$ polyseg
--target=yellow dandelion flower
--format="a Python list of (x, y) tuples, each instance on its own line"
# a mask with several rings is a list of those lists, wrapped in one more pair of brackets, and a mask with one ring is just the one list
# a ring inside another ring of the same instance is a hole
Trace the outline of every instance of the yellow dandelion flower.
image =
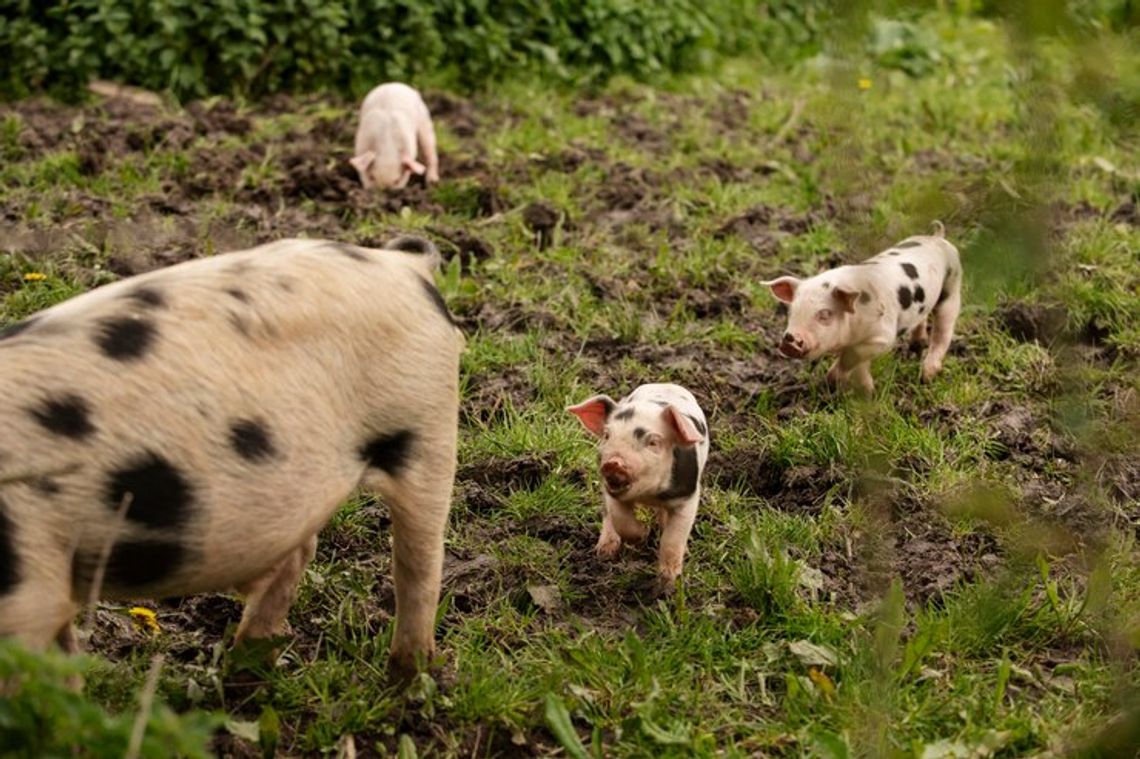
[(28, 272), (23, 275), (23, 280), (27, 282), (42, 281), (46, 279), (47, 275), (43, 273), (37, 272)]
[(858, 88), (863, 91), (868, 90), (872, 87), (872, 79), (864, 77), (858, 80)]
[(129, 609), (129, 613), (134, 623), (141, 631), (153, 633), (159, 633), (161, 629), (157, 621), (156, 613), (151, 609), (136, 606)]
[(833, 681), (822, 671), (813, 667), (809, 671), (809, 678), (819, 689), (826, 700), (830, 700), (836, 691), (836, 687)]
[(636, 520), (643, 524), (649, 525), (653, 523), (654, 519), (654, 512), (648, 507), (641, 504), (636, 504), (634, 515)]

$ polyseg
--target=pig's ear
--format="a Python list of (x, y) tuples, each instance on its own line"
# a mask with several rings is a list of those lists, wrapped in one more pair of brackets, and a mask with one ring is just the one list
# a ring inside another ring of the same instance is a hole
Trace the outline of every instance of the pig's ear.
[(567, 411), (577, 416), (582, 423), (593, 435), (600, 437), (603, 433), (606, 421), (616, 405), (615, 401), (607, 395), (597, 395), (575, 406), (567, 407)]
[(797, 289), (801, 283), (800, 279), (790, 276), (784, 276), (773, 280), (763, 281), (760, 283), (768, 286), (775, 297), (784, 302), (791, 303), (794, 298)]
[(861, 295), (859, 291), (837, 286), (833, 291), (836, 301), (845, 313), (855, 313), (855, 303)]
[(366, 173), (376, 157), (375, 151), (368, 151), (350, 158), (350, 164), (362, 174)]
[(704, 425), (696, 419), (685, 413), (672, 404), (663, 409), (663, 415), (666, 421), (674, 431), (678, 439), (685, 445), (690, 445), (700, 442), (704, 437)]
[(426, 171), (426, 167), (421, 163), (410, 157), (405, 157), (402, 161), (403, 167), (409, 171), (417, 175), (423, 175)]

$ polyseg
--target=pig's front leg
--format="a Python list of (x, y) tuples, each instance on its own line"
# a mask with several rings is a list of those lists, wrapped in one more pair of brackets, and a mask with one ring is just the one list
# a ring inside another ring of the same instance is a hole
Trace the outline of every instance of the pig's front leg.
[(417, 138), (420, 149), (424, 155), (424, 162), (426, 170), (425, 177), (426, 182), (438, 182), (440, 178), (436, 139), (433, 123), (430, 118), (424, 118), (417, 129)]
[(595, 549), (598, 556), (605, 559), (615, 559), (623, 542), (637, 544), (645, 540), (648, 530), (647, 526), (637, 519), (634, 505), (622, 503), (608, 494), (604, 494), (605, 511), (601, 534)]
[(696, 517), (700, 491), (699, 487), (682, 507), (674, 509), (662, 508), (659, 513), (662, 529), (660, 545), (658, 553), (658, 568), (657, 591), (658, 595), (671, 595), (675, 590), (677, 580), (681, 573), (689, 536)]
[(847, 347), (842, 350), (828, 374), (828, 382), (836, 387), (847, 385), (858, 391), (865, 397), (870, 398), (873, 392), (874, 385), (870, 370), (870, 364), (872, 359), (890, 350), (890, 342), (886, 340), (874, 340)]

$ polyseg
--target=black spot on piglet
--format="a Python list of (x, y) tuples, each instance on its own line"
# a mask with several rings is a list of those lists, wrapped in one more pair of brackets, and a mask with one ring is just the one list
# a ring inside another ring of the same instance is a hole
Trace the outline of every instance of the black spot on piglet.
[(15, 549), (14, 525), (8, 515), (4, 501), (0, 499), (0, 597), (12, 591), (20, 581), (20, 561)]
[(406, 464), (414, 437), (410, 431), (405, 430), (394, 433), (377, 436), (366, 442), (359, 448), (359, 456), (371, 467), (379, 469), (393, 476), (397, 476)]
[(334, 250), (357, 262), (368, 262), (370, 260), (358, 247), (343, 243), (329, 243), (329, 246)]
[(897, 245), (893, 246), (900, 249), (912, 248), (913, 247), (918, 247), (922, 245), (921, 241), (909, 240), (895, 244)]
[(902, 262), (900, 266), (910, 279), (918, 279), (918, 271), (914, 264), (907, 262)]
[[(136, 591), (166, 580), (185, 563), (187, 550), (184, 545), (173, 540), (159, 539), (125, 540), (115, 544), (107, 558), (103, 584), (104, 589), (116, 591)], [(80, 551), (75, 554), (72, 564), (73, 595), (86, 599), (90, 592), (90, 586), (97, 571), (100, 557), (96, 551)]]
[(453, 325), (459, 327), (447, 306), (446, 302), (442, 295), (432, 282), (425, 279), (421, 279), (421, 283), (425, 293), (436, 308), (438, 312), (442, 315)]
[(38, 319), (35, 316), (22, 321), (14, 323), (0, 329), (0, 340), (17, 336), (34, 325)]
[(247, 419), (242, 419), (231, 424), (229, 439), (231, 445), (240, 456), (250, 461), (264, 461), (271, 458), (277, 453), (266, 426), (263, 422)]
[(140, 287), (127, 294), (127, 298), (142, 306), (148, 307), (159, 308), (165, 306), (165, 297), (158, 291), (149, 287)]
[(658, 494), (659, 500), (673, 500), (690, 497), (695, 491), (698, 483), (698, 467), (697, 450), (695, 446), (676, 446), (673, 450), (673, 459), (670, 483), (667, 489)]
[(419, 237), (407, 235), (401, 235), (385, 243), (384, 248), (390, 250), (396, 250), (413, 253), (433, 253), (437, 251), (436, 247), (433, 243), (426, 239)]
[(899, 287), (897, 293), (900, 306), (905, 310), (909, 308), (912, 302), (912, 295), (911, 290), (906, 286), (904, 285)]
[(924, 289), (919, 285), (915, 285), (913, 295), (913, 300), (920, 303), (924, 302), (925, 298), (925, 294)]
[(87, 402), (82, 398), (72, 393), (60, 397), (48, 399), (38, 407), (29, 409), (29, 413), (35, 418), (38, 423), (50, 432), (65, 437), (77, 440), (84, 439), (96, 431), (90, 419), (90, 412)]
[(153, 324), (146, 320), (127, 317), (110, 317), (99, 322), (99, 329), (95, 338), (97, 345), (107, 357), (121, 361), (128, 361), (140, 358), (150, 349), (156, 335), (156, 330)]
[(161, 528), (180, 527), (188, 521), (193, 500), (192, 488), (181, 472), (162, 456), (149, 451), (133, 459), (123, 468), (110, 473), (106, 487), (105, 503), (111, 511), (117, 512), (128, 493), (131, 499), (125, 515), (128, 520), (148, 527)]
[(630, 419), (635, 415), (635, 410), (633, 406), (628, 406), (614, 414), (613, 419), (620, 421), (625, 421)]

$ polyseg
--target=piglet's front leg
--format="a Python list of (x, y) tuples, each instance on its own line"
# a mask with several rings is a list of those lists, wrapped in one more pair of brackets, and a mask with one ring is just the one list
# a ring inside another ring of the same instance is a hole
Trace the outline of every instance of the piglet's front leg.
[(637, 518), (634, 506), (622, 502), (605, 493), (604, 498), (605, 511), (601, 533), (595, 549), (598, 556), (605, 559), (615, 559), (619, 553), (622, 543), (638, 544), (644, 541), (649, 528)]
[(699, 488), (682, 506), (675, 508), (660, 508), (659, 515), (662, 531), (658, 557), (658, 568), (657, 591), (659, 595), (671, 595), (675, 590), (677, 580), (682, 573), (684, 556), (686, 552), (688, 539), (697, 514), (699, 495)]
[(828, 373), (828, 381), (831, 386), (837, 388), (850, 387), (869, 399), (873, 393), (874, 385), (870, 370), (870, 363), (876, 357), (890, 350), (891, 344), (886, 340), (876, 340), (847, 347), (842, 350)]

